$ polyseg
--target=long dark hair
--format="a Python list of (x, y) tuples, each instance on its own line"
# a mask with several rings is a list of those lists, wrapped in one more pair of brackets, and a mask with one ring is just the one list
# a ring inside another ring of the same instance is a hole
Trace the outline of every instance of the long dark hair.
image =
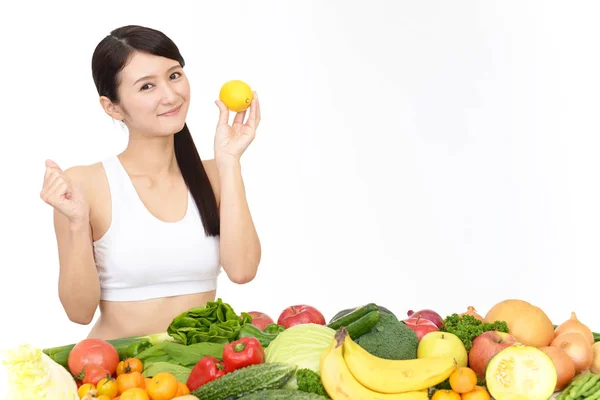
[[(117, 105), (119, 101), (117, 90), (120, 81), (119, 74), (135, 51), (143, 52), (175, 60), (184, 68), (185, 63), (183, 58), (174, 42), (160, 31), (145, 27), (134, 25), (130, 25), (115, 29), (98, 44), (93, 54), (92, 61), (92, 72), (95, 85), (100, 96), (105, 96)], [(220, 224), (217, 204), (213, 190), (192, 137), (186, 123), (181, 131), (174, 135), (174, 147), (176, 158), (184, 179), (194, 199), (200, 213), (206, 235), (211, 236), (218, 236), (220, 231)]]

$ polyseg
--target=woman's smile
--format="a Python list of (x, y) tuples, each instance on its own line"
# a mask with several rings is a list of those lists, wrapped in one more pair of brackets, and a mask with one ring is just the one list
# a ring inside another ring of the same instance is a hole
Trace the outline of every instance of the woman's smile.
[(177, 115), (181, 108), (181, 105), (177, 107), (166, 112), (162, 114), (159, 114), (159, 116), (163, 116), (167, 117), (169, 116), (173, 116)]

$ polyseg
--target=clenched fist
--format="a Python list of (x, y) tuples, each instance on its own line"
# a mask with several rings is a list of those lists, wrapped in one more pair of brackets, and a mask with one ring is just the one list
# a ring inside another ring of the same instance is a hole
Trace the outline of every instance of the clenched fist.
[(40, 196), (42, 200), (53, 207), (68, 218), (72, 222), (79, 222), (85, 220), (88, 216), (89, 208), (80, 189), (73, 185), (70, 180), (56, 163), (47, 159), (43, 187)]

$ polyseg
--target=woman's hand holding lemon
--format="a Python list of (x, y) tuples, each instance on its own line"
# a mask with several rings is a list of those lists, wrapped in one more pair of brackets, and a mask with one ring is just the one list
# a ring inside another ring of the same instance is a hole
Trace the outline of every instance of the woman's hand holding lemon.
[[(217, 163), (231, 159), (238, 161), (245, 150), (254, 139), (256, 130), (260, 121), (260, 108), (256, 94), (250, 88), (247, 84), (241, 81), (234, 80), (226, 83), (222, 88), (220, 92), (219, 99), (216, 103), (220, 111), (219, 120), (217, 126), (215, 138), (215, 159)], [(229, 126), (229, 110), (236, 112), (233, 124)], [(249, 108), (248, 120), (244, 123), (244, 119)]]

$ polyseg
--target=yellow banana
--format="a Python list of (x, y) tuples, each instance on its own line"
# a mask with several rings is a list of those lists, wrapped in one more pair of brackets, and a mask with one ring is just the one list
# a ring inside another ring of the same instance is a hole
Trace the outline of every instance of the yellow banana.
[(347, 331), (342, 328), (337, 332), (329, 347), (323, 352), (320, 362), (320, 370), (322, 383), (332, 400), (428, 400), (428, 391), (426, 390), (389, 394), (376, 392), (369, 389), (358, 382), (351, 373), (346, 364), (343, 353), (344, 349), (343, 343), (344, 339), (347, 335)]
[(349, 370), (359, 383), (372, 390), (383, 393), (399, 393), (426, 389), (434, 386), (446, 380), (456, 368), (456, 364), (453, 358), (448, 357), (440, 358), (428, 358), (404, 360), (389, 360), (372, 355), (355, 342), (346, 334), (342, 333), (339, 335), (343, 335), (344, 359)]

